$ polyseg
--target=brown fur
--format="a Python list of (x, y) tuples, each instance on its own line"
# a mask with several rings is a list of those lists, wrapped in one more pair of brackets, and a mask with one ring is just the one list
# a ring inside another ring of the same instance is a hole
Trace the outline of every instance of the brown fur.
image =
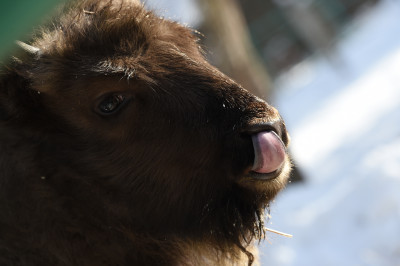
[[(89, 0), (68, 5), (57, 19), (36, 33), (30, 44), (40, 49), (37, 53), (19, 52), (0, 69), (0, 265), (204, 265), (253, 263), (252, 243), (264, 237), (263, 214), (269, 203), (285, 185), (290, 167), (288, 159), (282, 172), (272, 180), (258, 180), (247, 176), (254, 158), (250, 134), (247, 129), (255, 125), (273, 123), (287, 146), (288, 140), (284, 124), (274, 108), (249, 93), (205, 61), (194, 34), (188, 28), (156, 16), (134, 1), (99, 1)], [(103, 96), (111, 93), (125, 95), (127, 102), (118, 112), (108, 115), (99, 114), (97, 107)]]

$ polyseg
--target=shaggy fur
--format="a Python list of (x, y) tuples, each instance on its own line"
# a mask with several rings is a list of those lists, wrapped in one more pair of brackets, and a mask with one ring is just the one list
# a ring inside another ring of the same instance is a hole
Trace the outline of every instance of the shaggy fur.
[[(264, 237), (263, 214), (269, 203), (285, 185), (291, 163), (287, 159), (282, 171), (271, 180), (259, 180), (249, 176), (254, 157), (251, 137), (254, 127), (267, 125), (277, 131), (287, 146), (288, 138), (283, 122), (274, 108), (249, 93), (205, 61), (195, 35), (189, 28), (156, 16), (134, 1), (101, 1), (87, 0), (66, 5), (55, 20), (35, 34), (31, 43), (33, 49), (22, 49), (0, 68), (0, 265), (240, 265), (254, 262), (253, 241)], [(110, 108), (119, 100), (122, 96), (123, 102), (115, 112), (105, 113), (101, 107)]]

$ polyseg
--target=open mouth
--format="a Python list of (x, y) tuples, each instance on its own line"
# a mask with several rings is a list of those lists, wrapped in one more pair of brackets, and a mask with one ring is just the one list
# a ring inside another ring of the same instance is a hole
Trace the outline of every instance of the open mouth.
[(285, 161), (286, 155), (286, 148), (280, 137), (278, 135), (274, 130), (267, 130), (252, 134), (252, 140), (254, 152), (254, 161), (251, 170), (248, 174), (248, 176), (257, 179), (267, 180), (275, 178), (279, 175), (281, 171)]

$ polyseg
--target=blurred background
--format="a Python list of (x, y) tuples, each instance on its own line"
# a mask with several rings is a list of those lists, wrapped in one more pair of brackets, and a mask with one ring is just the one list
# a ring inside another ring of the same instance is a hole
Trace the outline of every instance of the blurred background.
[[(286, 266), (338, 266), (400, 266), (400, 0), (146, 0), (145, 4), (161, 16), (178, 21), (198, 30), (204, 35), (201, 40), (210, 61), (251, 91), (277, 107), (284, 118), (292, 138), (291, 152), (296, 168), (288, 188), (280, 194), (272, 206), (272, 212), (267, 227), (292, 234), (294, 238), (286, 238), (269, 232), (260, 249), (261, 265)], [(22, 32), (38, 21), (55, 4), (52, 0), (33, 1), (23, 0), (19, 1), (3, 0), (0, 4), (0, 37), (3, 54), (15, 38), (24, 38)]]

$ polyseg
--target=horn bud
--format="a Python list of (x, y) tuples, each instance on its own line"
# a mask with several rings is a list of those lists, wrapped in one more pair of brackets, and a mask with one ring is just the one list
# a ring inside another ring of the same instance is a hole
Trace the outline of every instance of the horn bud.
[(35, 55), (39, 53), (40, 51), (40, 49), (38, 48), (17, 40), (16, 43), (18, 46), (26, 52), (30, 54), (34, 54)]

